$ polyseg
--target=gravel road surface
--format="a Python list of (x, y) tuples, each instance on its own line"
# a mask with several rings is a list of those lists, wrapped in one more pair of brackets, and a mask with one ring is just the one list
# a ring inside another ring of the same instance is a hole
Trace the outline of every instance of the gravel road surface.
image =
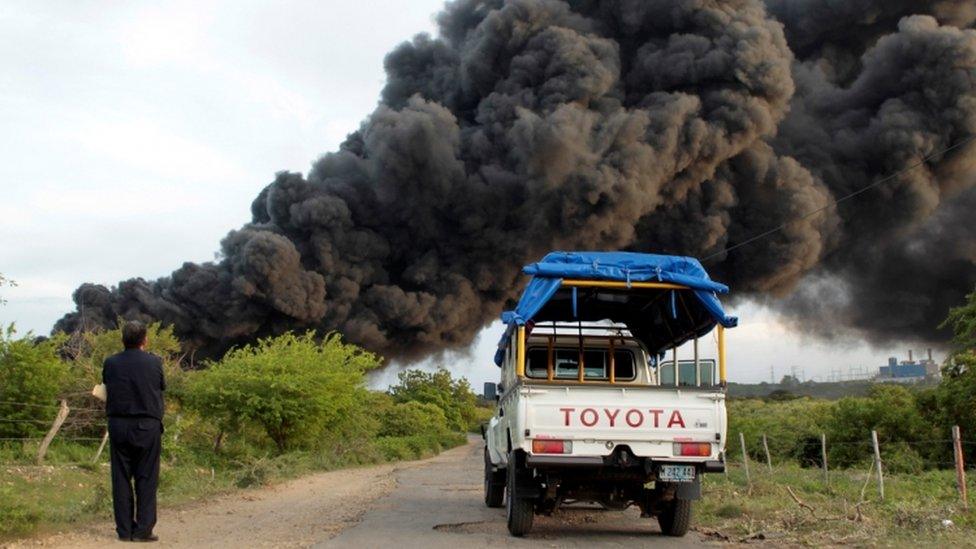
[[(478, 547), (698, 547), (706, 544), (695, 532), (679, 539), (660, 536), (656, 520), (640, 519), (638, 511), (610, 512), (592, 508), (563, 510), (552, 517), (537, 517), (532, 533), (524, 539), (511, 538), (506, 531), (504, 509), (487, 509), (482, 502), (482, 448), (480, 440), (471, 439), (470, 443), (426, 460), (320, 473), (265, 488), (248, 490), (186, 506), (161, 510), (156, 532), (161, 542), (153, 546), (210, 547), (357, 547), (435, 548)], [(92, 548), (123, 544), (115, 539), (112, 523), (95, 523), (67, 532), (18, 542), (10, 547), (71, 547)]]

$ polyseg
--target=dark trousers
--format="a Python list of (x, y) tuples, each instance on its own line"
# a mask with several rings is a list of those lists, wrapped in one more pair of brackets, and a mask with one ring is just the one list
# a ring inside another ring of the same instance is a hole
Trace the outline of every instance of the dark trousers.
[[(120, 538), (141, 537), (150, 535), (156, 522), (156, 501), (159, 473), (162, 426), (159, 420), (151, 418), (111, 417), (108, 421), (110, 443), (113, 499), (117, 533)], [(135, 492), (133, 499), (133, 480)]]

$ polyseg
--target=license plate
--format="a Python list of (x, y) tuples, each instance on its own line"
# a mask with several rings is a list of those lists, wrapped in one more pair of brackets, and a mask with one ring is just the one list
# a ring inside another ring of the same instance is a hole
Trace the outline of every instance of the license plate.
[(691, 465), (661, 465), (658, 474), (658, 480), (668, 482), (690, 482), (694, 480), (695, 476), (695, 467)]

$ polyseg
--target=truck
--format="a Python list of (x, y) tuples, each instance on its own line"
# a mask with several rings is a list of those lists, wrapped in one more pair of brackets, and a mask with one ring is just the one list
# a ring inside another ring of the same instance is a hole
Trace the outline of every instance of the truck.
[[(726, 314), (717, 296), (728, 292), (727, 286), (711, 280), (699, 261), (689, 257), (621, 252), (553, 252), (522, 270), (531, 277), (515, 309), (501, 314), (506, 327), (494, 359), (501, 372), (499, 383), (485, 383), (485, 397), (498, 401), (495, 413), (484, 429), (484, 503), (489, 507), (505, 507), (508, 530), (512, 536), (523, 536), (531, 531), (534, 515), (555, 513), (564, 505), (587, 501), (615, 511), (638, 505), (643, 519), (656, 517), (664, 535), (685, 536), (691, 524), (693, 502), (701, 497), (701, 475), (724, 472), (727, 431), (725, 330), (737, 325), (737, 318)], [(715, 347), (701, 345), (714, 340)]]

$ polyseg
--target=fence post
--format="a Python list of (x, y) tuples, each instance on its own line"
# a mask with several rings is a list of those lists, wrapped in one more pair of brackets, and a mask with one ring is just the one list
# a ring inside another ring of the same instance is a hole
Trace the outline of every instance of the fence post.
[(771, 461), (771, 459), (767, 441), (767, 437), (764, 432), (762, 436), (762, 441), (767, 463), (768, 469), (771, 474), (773, 467)]
[(98, 462), (99, 457), (103, 451), (108, 439), (109, 434), (107, 428), (103, 435), (101, 442), (97, 451), (92, 461), (93, 464)]
[(964, 463), (961, 440), (960, 427), (956, 424), (952, 429), (952, 434), (954, 450), (954, 457), (957, 481), (957, 485), (961, 501), (964, 509), (968, 510), (968, 502)]
[(37, 453), (36, 461), (38, 464), (42, 463), (48, 448), (53, 439), (56, 435), (67, 417), (70, 411), (66, 400), (62, 399), (60, 402), (59, 410), (51, 427), (42, 441)]
[(877, 434), (876, 430), (872, 430), (872, 441), (874, 453), (875, 463), (877, 469), (878, 477), (879, 495), (881, 500), (884, 500), (884, 483), (881, 458)]
[(742, 456), (744, 469), (746, 477), (747, 484), (751, 486), (751, 482), (749, 470), (749, 465), (744, 434), (740, 431), (739, 435), (742, 452)]
[(821, 433), (822, 464), (825, 486), (829, 486), (828, 464), (827, 457), (826, 442), (826, 438), (825, 433)]

